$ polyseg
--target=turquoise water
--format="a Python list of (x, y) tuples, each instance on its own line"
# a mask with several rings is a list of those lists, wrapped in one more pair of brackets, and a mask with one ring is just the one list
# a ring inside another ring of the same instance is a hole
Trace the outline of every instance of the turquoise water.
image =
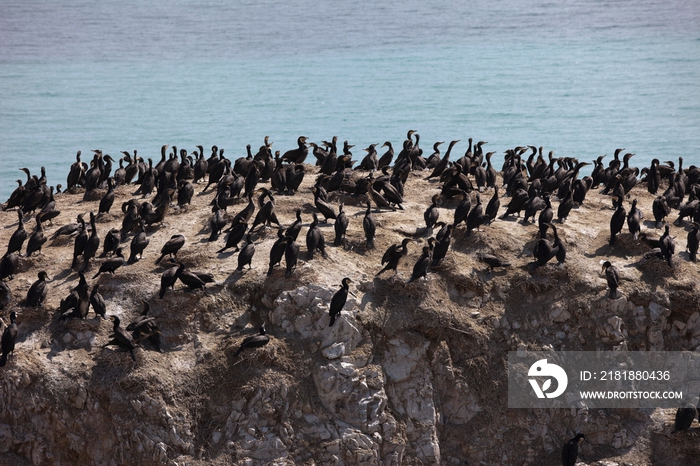
[(640, 167), (656, 157), (666, 160), (683, 156), (688, 164), (700, 164), (700, 10), (699, 2), (609, 1), (518, 2), (514, 1), (438, 2), (290, 2), (272, 1), (229, 4), (214, 2), (159, 1), (143, 3), (87, 2), (3, 1), (0, 10), (0, 198), (7, 199), (24, 165), (34, 172), (46, 165), (50, 184), (63, 183), (77, 150), (100, 149), (115, 156), (122, 150), (137, 150), (141, 156), (158, 158), (162, 143), (194, 150), (195, 145), (224, 147), (229, 157), (244, 156), (246, 143), (258, 148), (266, 134), (275, 142), (273, 149), (289, 150), (301, 134), (316, 142), (336, 135), (356, 145), (355, 156), (361, 156), (361, 147), (390, 140), (399, 147), (408, 129), (418, 129), (424, 151), (436, 141), (462, 139), (453, 152), (460, 155), (467, 149), (466, 138), (489, 141), (486, 150), (501, 152), (516, 145), (535, 144), (560, 155), (589, 160), (623, 146), (638, 155), (631, 161)]

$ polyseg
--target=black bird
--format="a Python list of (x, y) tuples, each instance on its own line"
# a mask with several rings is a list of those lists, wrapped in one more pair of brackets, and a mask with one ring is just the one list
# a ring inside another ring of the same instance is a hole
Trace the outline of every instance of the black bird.
[(296, 241), (301, 230), (303, 222), (301, 215), (301, 209), (297, 208), (295, 211), (296, 219), (286, 230), (286, 236), (290, 236)]
[(161, 276), (161, 283), (159, 293), (159, 298), (163, 299), (164, 296), (167, 289), (168, 288), (174, 289), (174, 286), (184, 269), (184, 264), (179, 264), (166, 270)]
[(548, 229), (547, 224), (551, 224), (553, 217), (553, 211), (550, 200), (549, 196), (544, 196), (545, 207), (540, 213), (538, 220), (539, 231), (540, 237), (545, 237), (547, 229)]
[(623, 205), (623, 199), (617, 196), (613, 196), (613, 202), (617, 202), (617, 207), (611, 218), (610, 223), (610, 228), (611, 234), (609, 243), (612, 247), (615, 241), (615, 236), (620, 233), (624, 225), (625, 221), (627, 215), (626, 210)]
[(313, 259), (314, 252), (317, 248), (325, 259), (327, 257), (325, 250), (325, 240), (318, 224), (318, 218), (316, 213), (312, 213), (313, 219), (306, 236), (306, 242), (309, 259)]
[(42, 224), (37, 214), (35, 230), (28, 240), (26, 248), (26, 256), (30, 257), (32, 253), (36, 252), (40, 252), (43, 245), (47, 240), (46, 236), (45, 236)]
[[(536, 266), (540, 266), (544, 265), (557, 255), (559, 248), (555, 246), (556, 245), (545, 238), (540, 238), (535, 244), (533, 251), (533, 255), (536, 261)], [(552, 227), (552, 224), (548, 224), (547, 227)]]
[(628, 228), (633, 237), (635, 241), (638, 239), (641, 228), (641, 221), (644, 217), (644, 216), (640, 209), (637, 208), (637, 199), (634, 199), (630, 210), (627, 216), (627, 220)]
[(12, 295), (10, 287), (4, 281), (0, 280), (0, 310), (4, 309), (5, 306), (11, 303), (12, 299)]
[(99, 257), (105, 257), (108, 255), (112, 255), (116, 254), (116, 250), (120, 245), (120, 230), (116, 229), (110, 229), (105, 236), (103, 246), (103, 252)]
[(107, 179), (108, 186), (108, 190), (105, 194), (101, 199), (99, 204), (98, 215), (104, 213), (109, 213), (110, 210), (114, 202), (115, 196), (113, 179), (111, 177)]
[(562, 462), (563, 466), (575, 466), (576, 461), (578, 456), (579, 445), (585, 440), (585, 435), (580, 433), (573, 438), (567, 441), (564, 445), (562, 453)]
[(497, 216), (498, 211), (500, 208), (500, 201), (499, 197), (498, 186), (493, 186), (494, 192), (492, 197), (487, 205), (486, 209), (485, 214), (487, 218), (487, 223), (489, 224), (495, 220)]
[(667, 260), (669, 267), (673, 267), (672, 257), (675, 252), (675, 243), (674, 238), (670, 236), (670, 225), (666, 224), (664, 233), (659, 240), (660, 242), (660, 247), (663, 257)]
[(506, 212), (499, 218), (504, 219), (508, 216), (514, 214), (520, 215), (520, 211), (525, 207), (525, 205), (529, 199), (528, 192), (524, 189), (520, 188), (515, 191), (507, 207)]
[(238, 246), (240, 242), (244, 237), (248, 228), (247, 224), (243, 218), (239, 218), (238, 223), (232, 227), (228, 234), (225, 246), (216, 252), (221, 253), (230, 248), (234, 247), (236, 249), (232, 252), (236, 252), (240, 250)]
[(489, 219), (483, 212), (483, 208), (481, 202), (481, 198), (479, 194), (476, 194), (476, 204), (471, 210), (467, 216), (467, 231), (465, 234), (465, 238), (470, 236), (472, 231), (476, 228), (478, 230), (479, 226), (485, 224)]
[(386, 250), (382, 258), (381, 265), (387, 264), (375, 275), (378, 276), (388, 270), (393, 270), (396, 274), (399, 263), (407, 256), (408, 252), (407, 246), (412, 240), (408, 238), (404, 238), (401, 244), (393, 244)]
[(161, 256), (157, 259), (155, 263), (157, 264), (167, 255), (174, 256), (177, 260), (177, 252), (182, 248), (185, 243), (185, 239), (184, 235), (178, 234), (176, 235), (172, 235), (170, 240), (165, 243), (161, 250)]
[(196, 273), (190, 271), (183, 268), (177, 277), (181, 282), (191, 290), (200, 289), (204, 291), (204, 294), (206, 294), (205, 286), (206, 282)]
[(11, 279), (18, 266), (19, 262), (19, 256), (15, 253), (5, 253), (0, 261), (0, 279), (4, 279), (10, 277)]
[(46, 279), (48, 278), (48, 274), (44, 271), (40, 271), (38, 275), (38, 280), (33, 283), (29, 289), (27, 293), (26, 301), (26, 306), (33, 307), (37, 307), (42, 304), (45, 300), (48, 292), (48, 287), (46, 283)]
[(568, 191), (564, 198), (560, 202), (557, 212), (557, 217), (560, 223), (564, 223), (564, 221), (568, 216), (573, 207), (572, 191)]
[(116, 256), (108, 259), (102, 263), (97, 273), (93, 277), (93, 279), (97, 278), (101, 273), (107, 273), (114, 274), (115, 271), (124, 264), (125, 260), (122, 252), (122, 248), (120, 246), (116, 252)]
[(158, 352), (162, 352), (160, 337), (161, 333), (156, 322), (154, 317), (148, 315), (150, 308), (149, 302), (143, 301), (143, 306), (144, 308), (140, 316), (133, 321), (126, 327), (126, 331), (132, 332), (132, 337), (135, 344), (139, 344), (143, 340), (148, 339), (155, 347)]
[(264, 322), (260, 328), (258, 334), (253, 336), (249, 336), (244, 339), (238, 349), (234, 354), (233, 357), (237, 357), (244, 349), (249, 348), (258, 348), (263, 346), (269, 343), (270, 339), (266, 332)]
[(485, 253), (478, 253), (477, 256), (478, 260), (488, 265), (491, 272), (497, 267), (511, 267), (511, 262), (505, 260), (494, 255)]
[(700, 224), (697, 222), (693, 222), (692, 225), (693, 226), (692, 230), (688, 232), (687, 239), (687, 248), (690, 255), (690, 259), (693, 263), (697, 261), (697, 253), (699, 248), (700, 242)]
[(336, 317), (340, 315), (340, 313), (346, 302), (349, 291), (349, 283), (352, 283), (352, 279), (346, 277), (343, 278), (341, 287), (334, 295), (331, 300), (329, 310), (330, 318), (329, 327), (331, 327), (335, 324)]
[(267, 276), (271, 276), (274, 266), (278, 265), (281, 261), (284, 256), (287, 243), (285, 233), (285, 229), (278, 229), (278, 238), (272, 246), (270, 250), (270, 256), (269, 267), (267, 272)]
[(103, 297), (99, 292), (100, 284), (95, 284), (92, 290), (89, 298), (89, 302), (92, 307), (95, 314), (100, 316), (104, 319), (106, 319), (106, 303)]
[(5, 367), (9, 354), (14, 352), (18, 331), (18, 327), (16, 321), (16, 314), (14, 310), (10, 314), (10, 325), (6, 327), (2, 335), (1, 344), (2, 355), (0, 357), (0, 367)]
[(555, 249), (555, 256), (557, 260), (559, 265), (564, 264), (566, 257), (566, 250), (565, 245), (560, 238), (557, 231), (556, 227), (552, 224), (547, 224), (547, 226), (551, 227), (553, 234), (554, 239), (551, 246)]
[(431, 237), (428, 241), (429, 245), (424, 247), (421, 255), (414, 266), (411, 277), (408, 281), (409, 283), (421, 277), (426, 278), (428, 268), (432, 260), (432, 253), (435, 241), (435, 239)]
[(143, 252), (148, 245), (150, 241), (145, 232), (145, 223), (141, 219), (139, 231), (133, 238), (131, 242), (130, 255), (127, 263), (132, 264), (141, 258)]
[(23, 219), (23, 213), (21, 209), (18, 210), (19, 223), (17, 228), (11, 237), (8, 244), (8, 248), (6, 254), (15, 252), (19, 253), (28, 235), (25, 229)]
[(331, 205), (324, 199), (319, 195), (319, 191), (320, 191), (318, 187), (313, 187), (312, 191), (314, 194), (314, 203), (316, 207), (319, 211), (324, 217), (324, 223), (326, 223), (329, 218), (336, 219), (337, 217)]
[(255, 245), (252, 240), (250, 232), (246, 236), (246, 244), (241, 250), (238, 256), (238, 263), (236, 271), (242, 271), (245, 265), (247, 265), (252, 269), (252, 259), (255, 252)]
[(429, 234), (432, 233), (433, 227), (438, 220), (439, 216), (439, 210), (437, 206), (437, 203), (440, 198), (440, 194), (434, 194), (431, 199), (431, 205), (425, 210), (424, 214), (424, 218), (427, 230)]
[(135, 354), (135, 346), (133, 337), (124, 330), (120, 325), (120, 320), (118, 316), (113, 315), (109, 317), (113, 320), (113, 332), (110, 336), (111, 340), (101, 347), (103, 348), (110, 345), (115, 345), (129, 351), (132, 359), (135, 363), (136, 359)]
[(78, 215), (78, 220), (80, 224), (79, 230), (77, 235), (75, 239), (73, 253), (73, 260), (71, 266), (73, 269), (77, 264), (77, 257), (83, 254), (86, 245), (89, 237), (86, 225), (82, 215)]
[(91, 233), (89, 237), (86, 242), (85, 246), (83, 250), (83, 269), (87, 269), (90, 260), (95, 257), (96, 252), (99, 249), (100, 239), (98, 235), (95, 223), (95, 216), (93, 212), (90, 212)]
[(659, 196), (653, 201), (652, 208), (653, 213), (656, 224), (656, 228), (660, 228), (666, 216), (667, 216), (671, 213), (671, 209), (668, 204), (667, 199), (663, 196)]
[(337, 216), (336, 221), (334, 224), (335, 237), (334, 241), (334, 245), (337, 246), (341, 245), (349, 224), (348, 218), (343, 209), (344, 204), (341, 202), (339, 205), (339, 212)]
[(290, 278), (293, 272), (296, 268), (298, 259), (299, 251), (299, 246), (292, 237), (287, 236), (285, 239), (286, 241), (286, 245), (284, 254), (286, 266), (285, 278)]
[(371, 210), (371, 202), (367, 200), (367, 209), (363, 221), (363, 230), (365, 235), (366, 241), (366, 249), (373, 249), (376, 230), (376, 223), (372, 215)]
[(444, 257), (449, 249), (451, 242), (451, 238), (453, 226), (454, 225), (448, 224), (445, 227), (447, 230), (444, 235), (436, 241), (433, 252), (432, 257), (432, 266), (437, 266)]
[(471, 208), (471, 200), (469, 194), (465, 191), (461, 189), (460, 194), (462, 198), (458, 204), (455, 209), (454, 216), (453, 225), (455, 228), (461, 223), (466, 221), (469, 212)]
[(670, 433), (674, 433), (689, 429), (691, 425), (697, 414), (697, 410), (696, 407), (689, 403), (684, 406), (678, 408), (676, 412), (674, 426), (674, 430)]
[(609, 298), (614, 300), (617, 296), (617, 290), (619, 286), (620, 280), (619, 272), (617, 267), (613, 266), (610, 261), (605, 261), (602, 267), (602, 271), (604, 271), (609, 289), (610, 289)]
[(228, 221), (227, 215), (225, 210), (220, 208), (219, 204), (217, 199), (215, 199), (215, 204), (213, 208), (213, 214), (209, 221), (211, 233), (208, 241), (212, 242), (217, 240), (221, 231), (226, 225)]

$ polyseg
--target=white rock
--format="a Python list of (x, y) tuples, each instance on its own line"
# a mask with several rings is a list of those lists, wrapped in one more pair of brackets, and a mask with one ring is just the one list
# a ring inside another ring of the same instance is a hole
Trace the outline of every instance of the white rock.
[(322, 349), (322, 353), (324, 357), (330, 360), (337, 359), (345, 354), (345, 345), (343, 342), (339, 342), (327, 347)]

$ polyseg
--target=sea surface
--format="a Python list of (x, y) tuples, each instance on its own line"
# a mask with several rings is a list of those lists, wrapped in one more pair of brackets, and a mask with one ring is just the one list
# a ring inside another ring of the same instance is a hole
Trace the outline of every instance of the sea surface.
[(354, 155), (361, 159), (364, 146), (389, 140), (399, 149), (408, 129), (418, 130), (426, 156), (434, 142), (461, 139), (452, 153), (459, 156), (467, 149), (467, 138), (488, 141), (485, 150), (499, 153), (518, 145), (534, 145), (587, 162), (621, 147), (636, 154), (632, 165), (645, 166), (654, 158), (700, 164), (700, 1), (610, 0), (341, 1), (189, 1), (181, 0), (119, 1), (3, 0), (0, 4), (0, 200), (4, 201), (24, 175), (18, 168), (27, 167), (35, 174), (45, 165), (50, 184), (63, 183), (79, 149), (88, 160), (92, 149), (100, 149), (117, 159), (123, 149), (158, 159), (163, 143), (193, 151), (196, 145), (223, 147), (228, 158), (244, 157), (246, 143), (257, 149), (269, 134), (275, 151), (292, 149), (301, 134), (316, 142), (336, 136), (355, 145)]

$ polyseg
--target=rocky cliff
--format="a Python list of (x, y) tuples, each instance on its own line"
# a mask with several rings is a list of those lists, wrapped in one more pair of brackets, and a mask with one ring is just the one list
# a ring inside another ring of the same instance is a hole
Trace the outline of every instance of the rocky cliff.
[[(423, 279), (406, 283), (423, 244), (412, 244), (395, 277), (389, 272), (375, 278), (385, 249), (407, 237), (426, 243), (423, 214), (439, 184), (423, 180), (425, 173), (412, 173), (407, 184), (405, 210), (375, 212), (378, 228), (375, 249), (366, 249), (362, 226), (364, 198), (331, 194), (333, 206), (342, 201), (351, 223), (343, 246), (332, 247), (333, 223), (321, 224), (329, 256), (307, 260), (303, 239), (315, 208), (309, 189), (315, 178), (308, 173), (296, 196), (276, 196), (276, 211), (283, 225), (292, 224), (296, 207), (302, 208), (301, 261), (292, 276), (285, 280), (283, 267), (266, 276), (270, 248), (276, 237), (276, 229), (267, 227), (253, 235), (256, 249), (251, 269), (236, 273), (236, 253), (218, 253), (226, 237), (208, 243), (211, 191), (198, 186), (191, 206), (171, 208), (164, 223), (146, 229), (150, 242), (141, 261), (91, 280), (103, 258), (95, 260), (87, 277), (91, 287), (98, 282), (109, 314), (119, 316), (124, 326), (140, 314), (145, 299), (161, 331), (163, 353), (146, 344), (136, 349), (136, 362), (116, 347), (101, 347), (108, 342), (112, 323), (90, 313), (86, 319), (59, 319), (56, 310), (79, 279), (71, 267), (73, 238), (50, 239), (39, 254), (20, 259), (19, 272), (8, 282), (13, 296), (1, 315), (7, 323), (10, 308), (18, 311), (19, 337), (14, 354), (0, 371), (0, 464), (70, 465), (196, 464), (407, 464), (559, 465), (562, 444), (579, 431), (587, 434), (578, 459), (588, 465), (696, 464), (700, 454), (698, 429), (670, 436), (674, 410), (528, 410), (507, 408), (506, 352), (521, 350), (700, 350), (700, 293), (697, 286), (699, 268), (684, 251), (688, 224), (671, 228), (678, 246), (672, 269), (661, 258), (642, 258), (649, 247), (625, 232), (609, 247), (610, 198), (594, 190), (557, 230), (567, 247), (566, 263), (531, 267), (537, 223), (523, 225), (517, 217), (498, 220), (464, 239), (464, 226), (456, 228), (448, 256)], [(188, 239), (177, 258), (190, 269), (215, 275), (205, 291), (187, 291), (181, 283), (158, 299), (161, 273), (172, 263), (154, 264), (163, 243), (178, 232)], [(98, 200), (84, 201), (81, 192), (56, 196), (61, 215), (47, 229), (47, 234), (97, 208)], [(39, 309), (19, 305), (41, 269), (51, 277), (47, 301)], [(353, 279), (349, 298), (335, 326), (329, 327), (328, 304), (345, 276)], [(134, 186), (120, 187), (113, 212), (98, 219), (99, 236), (121, 225), (120, 203), (133, 198)], [(232, 356), (244, 337), (255, 333), (263, 321), (272, 339), (267, 346)], [(619, 268), (622, 281), (617, 299), (609, 299), (600, 263), (609, 259)], [(642, 230), (659, 235), (650, 216), (653, 197), (641, 186), (631, 191), (647, 218)], [(0, 245), (5, 246), (17, 225), (16, 212), (0, 212)], [(491, 272), (476, 256), (481, 252), (498, 254), (513, 264)], [(456, 201), (439, 204), (440, 220), (451, 222)], [(248, 202), (243, 200), (227, 209), (232, 216)]]

